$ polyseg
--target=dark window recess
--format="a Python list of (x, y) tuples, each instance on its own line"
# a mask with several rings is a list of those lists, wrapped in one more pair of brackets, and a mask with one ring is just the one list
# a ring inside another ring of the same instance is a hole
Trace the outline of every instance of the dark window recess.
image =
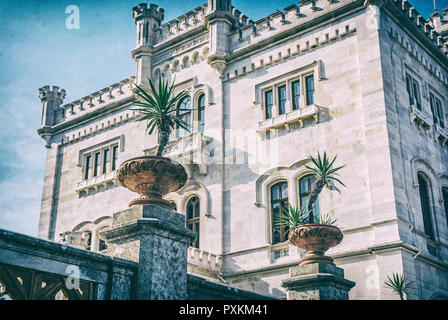
[(286, 99), (287, 101), (286, 92), (286, 86), (283, 85), (283, 86), (278, 87), (278, 103), (279, 111), (278, 109), (279, 114), (284, 114), (286, 110)]
[(179, 126), (177, 126), (176, 131), (176, 135), (177, 137), (181, 137), (187, 135), (191, 129), (192, 120), (191, 105), (191, 99), (188, 95), (187, 97), (183, 98), (178, 105), (177, 111), (177, 115), (181, 118), (183, 119), (186, 124), (187, 129), (185, 129)]
[(94, 158), (94, 177), (98, 176), (99, 172), (100, 174), (101, 167), (100, 156), (100, 152), (96, 152)]
[[(303, 206), (307, 205), (307, 200), (312, 188), (312, 186), (315, 180), (315, 176), (313, 175), (306, 175), (299, 180), (299, 193), (300, 205)], [(314, 218), (315, 222), (319, 217), (319, 200), (316, 200), (313, 211)]]
[(307, 105), (315, 104), (314, 103), (314, 77), (312, 74), (311, 76), (307, 76), (305, 79), (306, 85), (306, 99)]
[(118, 146), (114, 146), (113, 149), (112, 167), (112, 171), (116, 170), (118, 158)]
[(200, 202), (198, 197), (194, 196), (188, 201), (186, 211), (186, 225), (187, 229), (194, 231), (197, 235), (191, 246), (197, 248), (199, 248), (199, 233), (200, 227), (199, 229), (200, 223), (199, 225), (200, 219)]
[(431, 216), (430, 200), (429, 185), (426, 178), (422, 174), (418, 174), (418, 178), (420, 197), (422, 213), (423, 217), (424, 227), (425, 234), (428, 235), (431, 240), (435, 240), (434, 235)]
[(84, 175), (84, 179), (89, 179), (92, 163), (91, 164), (92, 159), (91, 161), (91, 155), (88, 155), (87, 157), (86, 155), (85, 171)]
[(409, 104), (412, 105), (416, 105), (419, 110), (421, 110), (421, 103), (420, 90), (418, 82), (408, 74), (406, 76), (406, 84), (409, 100)]
[(199, 131), (202, 133), (204, 133), (205, 121), (205, 97), (203, 94), (199, 97), (198, 102), (198, 113), (199, 127)]
[(300, 106), (299, 100), (300, 98), (300, 83), (298, 79), (297, 81), (293, 81), (291, 84), (292, 100), (292, 106), (293, 110), (298, 109)]
[(272, 113), (273, 99), (272, 90), (270, 90), (265, 92), (265, 115), (266, 119), (268, 119), (272, 117)]
[(278, 243), (285, 242), (288, 238), (289, 228), (286, 226), (281, 226), (278, 217), (281, 212), (288, 209), (288, 189), (287, 182), (283, 181), (275, 184), (271, 188), (271, 208), (272, 218), (273, 244)]
[(103, 174), (107, 173), (110, 161), (110, 151), (109, 149), (105, 149), (103, 153)]

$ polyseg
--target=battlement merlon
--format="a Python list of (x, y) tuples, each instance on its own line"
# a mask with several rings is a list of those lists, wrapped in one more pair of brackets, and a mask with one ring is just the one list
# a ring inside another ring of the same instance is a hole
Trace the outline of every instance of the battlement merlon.
[(163, 21), (164, 17), (164, 9), (160, 7), (159, 7), (155, 4), (150, 4), (149, 9), (146, 3), (142, 3), (132, 9), (133, 13), (133, 18), (136, 24), (142, 19), (146, 18), (147, 19), (151, 18), (157, 20), (159, 24)]

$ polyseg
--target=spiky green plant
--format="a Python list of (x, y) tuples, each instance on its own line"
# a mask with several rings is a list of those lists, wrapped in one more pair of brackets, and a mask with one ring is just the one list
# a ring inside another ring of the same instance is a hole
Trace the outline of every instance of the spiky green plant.
[(317, 199), (324, 187), (328, 187), (332, 186), (334, 189), (340, 193), (340, 190), (335, 186), (333, 182), (337, 182), (344, 186), (346, 186), (335, 176), (340, 175), (336, 172), (338, 171), (346, 165), (334, 168), (333, 169), (333, 165), (337, 157), (336, 155), (331, 161), (324, 150), (323, 158), (318, 151), (317, 159), (311, 156), (308, 157), (312, 164), (311, 166), (306, 165), (305, 167), (312, 171), (315, 175), (315, 180), (312, 186), (311, 190), (307, 199), (306, 206), (310, 213), (309, 219), (309, 223), (314, 223), (314, 217), (313, 210)]
[(188, 90), (183, 90), (176, 94), (174, 92), (174, 80), (170, 85), (169, 81), (164, 81), (159, 77), (158, 89), (149, 78), (149, 88), (145, 89), (135, 84), (137, 89), (136, 92), (139, 98), (134, 104), (139, 107), (131, 110), (139, 111), (141, 113), (135, 121), (147, 121), (146, 131), (151, 135), (157, 127), (159, 135), (159, 143), (156, 156), (162, 156), (165, 148), (169, 140), (169, 136), (175, 127), (180, 127), (189, 131), (188, 125), (182, 118), (177, 115), (177, 111), (185, 111), (177, 108), (177, 103), (190, 94)]
[(385, 282), (386, 287), (392, 289), (394, 293), (398, 294), (401, 300), (404, 300), (404, 294), (408, 295), (408, 291), (413, 288), (414, 288), (414, 282), (406, 278), (403, 274), (397, 273), (393, 273), (392, 276), (393, 277), (387, 276), (387, 280)]
[[(298, 205), (294, 206), (289, 203), (287, 208), (281, 208), (281, 211), (273, 219), (281, 226), (288, 228), (292, 228), (296, 227), (300, 225), (311, 223), (309, 220), (310, 216), (309, 213), (310, 213), (309, 209), (305, 206), (302, 207)], [(332, 218), (328, 213), (319, 217), (314, 223), (328, 225), (334, 225), (337, 220)]]

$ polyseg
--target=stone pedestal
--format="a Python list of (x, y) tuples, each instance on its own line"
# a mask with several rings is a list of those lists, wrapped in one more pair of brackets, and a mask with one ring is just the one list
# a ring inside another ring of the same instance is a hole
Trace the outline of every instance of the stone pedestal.
[(282, 285), (287, 291), (287, 300), (349, 300), (349, 295), (348, 294), (351, 288), (355, 286), (355, 283), (344, 278), (344, 270), (332, 264), (322, 263), (315, 263), (311, 264), (289, 268), (289, 274), (290, 278), (282, 281)]
[(112, 227), (102, 232), (100, 236), (108, 243), (108, 255), (115, 256), (138, 262), (138, 275), (136, 281), (136, 298), (142, 300), (172, 300), (187, 299), (187, 249), (195, 237), (195, 233), (185, 228), (185, 217), (171, 210), (151, 205), (138, 205), (113, 215)]

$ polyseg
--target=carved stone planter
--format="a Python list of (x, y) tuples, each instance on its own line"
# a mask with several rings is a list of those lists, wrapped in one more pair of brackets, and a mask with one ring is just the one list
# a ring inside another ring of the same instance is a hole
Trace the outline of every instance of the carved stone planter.
[(117, 178), (121, 185), (140, 195), (140, 198), (134, 200), (129, 203), (129, 206), (140, 204), (149, 204), (167, 208), (172, 210), (171, 203), (161, 198), (168, 193), (176, 191), (182, 187), (187, 182), (187, 174), (182, 165), (168, 158), (153, 156), (143, 156), (130, 159), (121, 164), (117, 171)]
[(305, 250), (308, 255), (300, 260), (299, 266), (314, 263), (328, 263), (334, 265), (332, 257), (325, 256), (325, 252), (330, 248), (335, 246), (341, 242), (343, 238), (343, 235), (340, 229), (334, 226), (318, 224), (306, 224), (298, 226), (291, 230), (288, 237), (291, 243), (296, 246)]

